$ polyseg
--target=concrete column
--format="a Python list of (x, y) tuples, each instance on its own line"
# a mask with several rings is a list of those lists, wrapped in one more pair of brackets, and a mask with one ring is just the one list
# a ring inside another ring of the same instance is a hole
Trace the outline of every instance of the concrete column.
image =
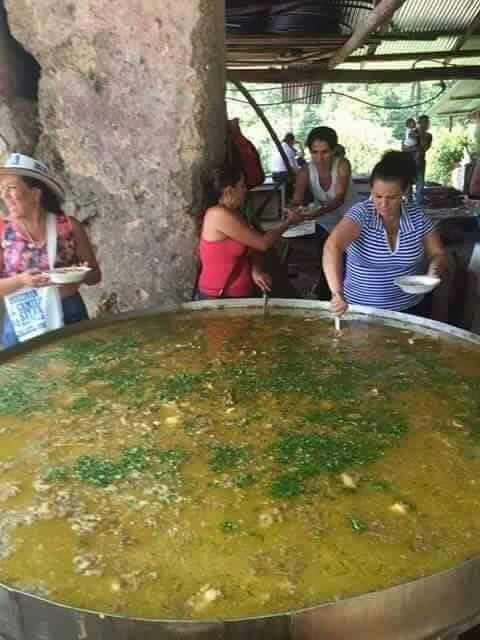
[(39, 110), (42, 132), (36, 155), (54, 167), (69, 191), (68, 212), (87, 222), (105, 276), (102, 286), (84, 290), (91, 309), (114, 306), (122, 310), (176, 302), (190, 295), (195, 269), (196, 221), (203, 203), (203, 185), (209, 170), (223, 158), (225, 117), (224, 90), (224, 0), (72, 0), (60, 3), (56, 0), (5, 0), (12, 34), (36, 57), (42, 72), (39, 88)]

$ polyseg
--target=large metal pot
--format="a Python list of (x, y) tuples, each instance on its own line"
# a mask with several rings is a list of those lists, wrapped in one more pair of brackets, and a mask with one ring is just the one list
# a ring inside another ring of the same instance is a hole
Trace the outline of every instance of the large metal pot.
[[(453, 638), (480, 622), (480, 556), (450, 570), (384, 590), (303, 610), (255, 618), (202, 622), (129, 619), (67, 607), (0, 585), (0, 640), (257, 640), (378, 640), (415, 640), (439, 638)], [(124, 321), (173, 310), (198, 312), (204, 310), (260, 307), (259, 300), (236, 300), (232, 301), (210, 301), (184, 304), (177, 307), (123, 315), (68, 327), (9, 350), (0, 355), (0, 364), (20, 353), (27, 352), (62, 337)], [(409, 328), (435, 334), (449, 336), (480, 345), (480, 337), (443, 324), (399, 313), (378, 311), (365, 307), (350, 307), (348, 318)], [(328, 316), (327, 303), (292, 300), (270, 300), (270, 308), (292, 308), (318, 311), (319, 315)]]

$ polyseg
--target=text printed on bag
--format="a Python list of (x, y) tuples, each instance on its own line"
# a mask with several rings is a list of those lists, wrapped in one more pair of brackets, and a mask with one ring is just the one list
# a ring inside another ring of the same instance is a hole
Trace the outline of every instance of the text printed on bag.
[(16, 334), (19, 341), (23, 341), (44, 333), (47, 329), (47, 321), (41, 305), (40, 297), (37, 290), (33, 289), (27, 289), (8, 296), (7, 309)]

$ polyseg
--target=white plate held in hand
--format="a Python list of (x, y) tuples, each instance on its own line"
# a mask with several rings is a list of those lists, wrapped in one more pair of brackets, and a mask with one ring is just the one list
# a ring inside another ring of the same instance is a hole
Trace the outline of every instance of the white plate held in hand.
[(405, 292), (411, 294), (427, 294), (440, 284), (441, 281), (439, 277), (424, 275), (414, 275), (412, 276), (403, 276), (399, 277), (394, 280), (395, 284), (401, 288)]
[(91, 269), (90, 267), (80, 266), (75, 266), (73, 267), (59, 268), (48, 271), (47, 274), (53, 284), (70, 284), (82, 282), (85, 276)]

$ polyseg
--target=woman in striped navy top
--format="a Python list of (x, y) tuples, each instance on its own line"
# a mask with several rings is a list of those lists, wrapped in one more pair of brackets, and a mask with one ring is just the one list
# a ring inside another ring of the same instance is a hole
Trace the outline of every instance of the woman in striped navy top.
[[(334, 313), (341, 314), (347, 310), (349, 304), (361, 304), (383, 309), (422, 314), (426, 311), (422, 308), (423, 295), (405, 293), (393, 281), (400, 276), (418, 274), (425, 268), (425, 259), (428, 259), (428, 274), (440, 276), (446, 271), (447, 258), (438, 233), (434, 230), (432, 222), (416, 204), (404, 202), (404, 197), (415, 178), (416, 168), (410, 154), (396, 151), (387, 152), (375, 167), (370, 178), (371, 198), (352, 207), (332, 232), (325, 246), (323, 266), (332, 296), (331, 308)], [(344, 253), (347, 260), (344, 267)]]

